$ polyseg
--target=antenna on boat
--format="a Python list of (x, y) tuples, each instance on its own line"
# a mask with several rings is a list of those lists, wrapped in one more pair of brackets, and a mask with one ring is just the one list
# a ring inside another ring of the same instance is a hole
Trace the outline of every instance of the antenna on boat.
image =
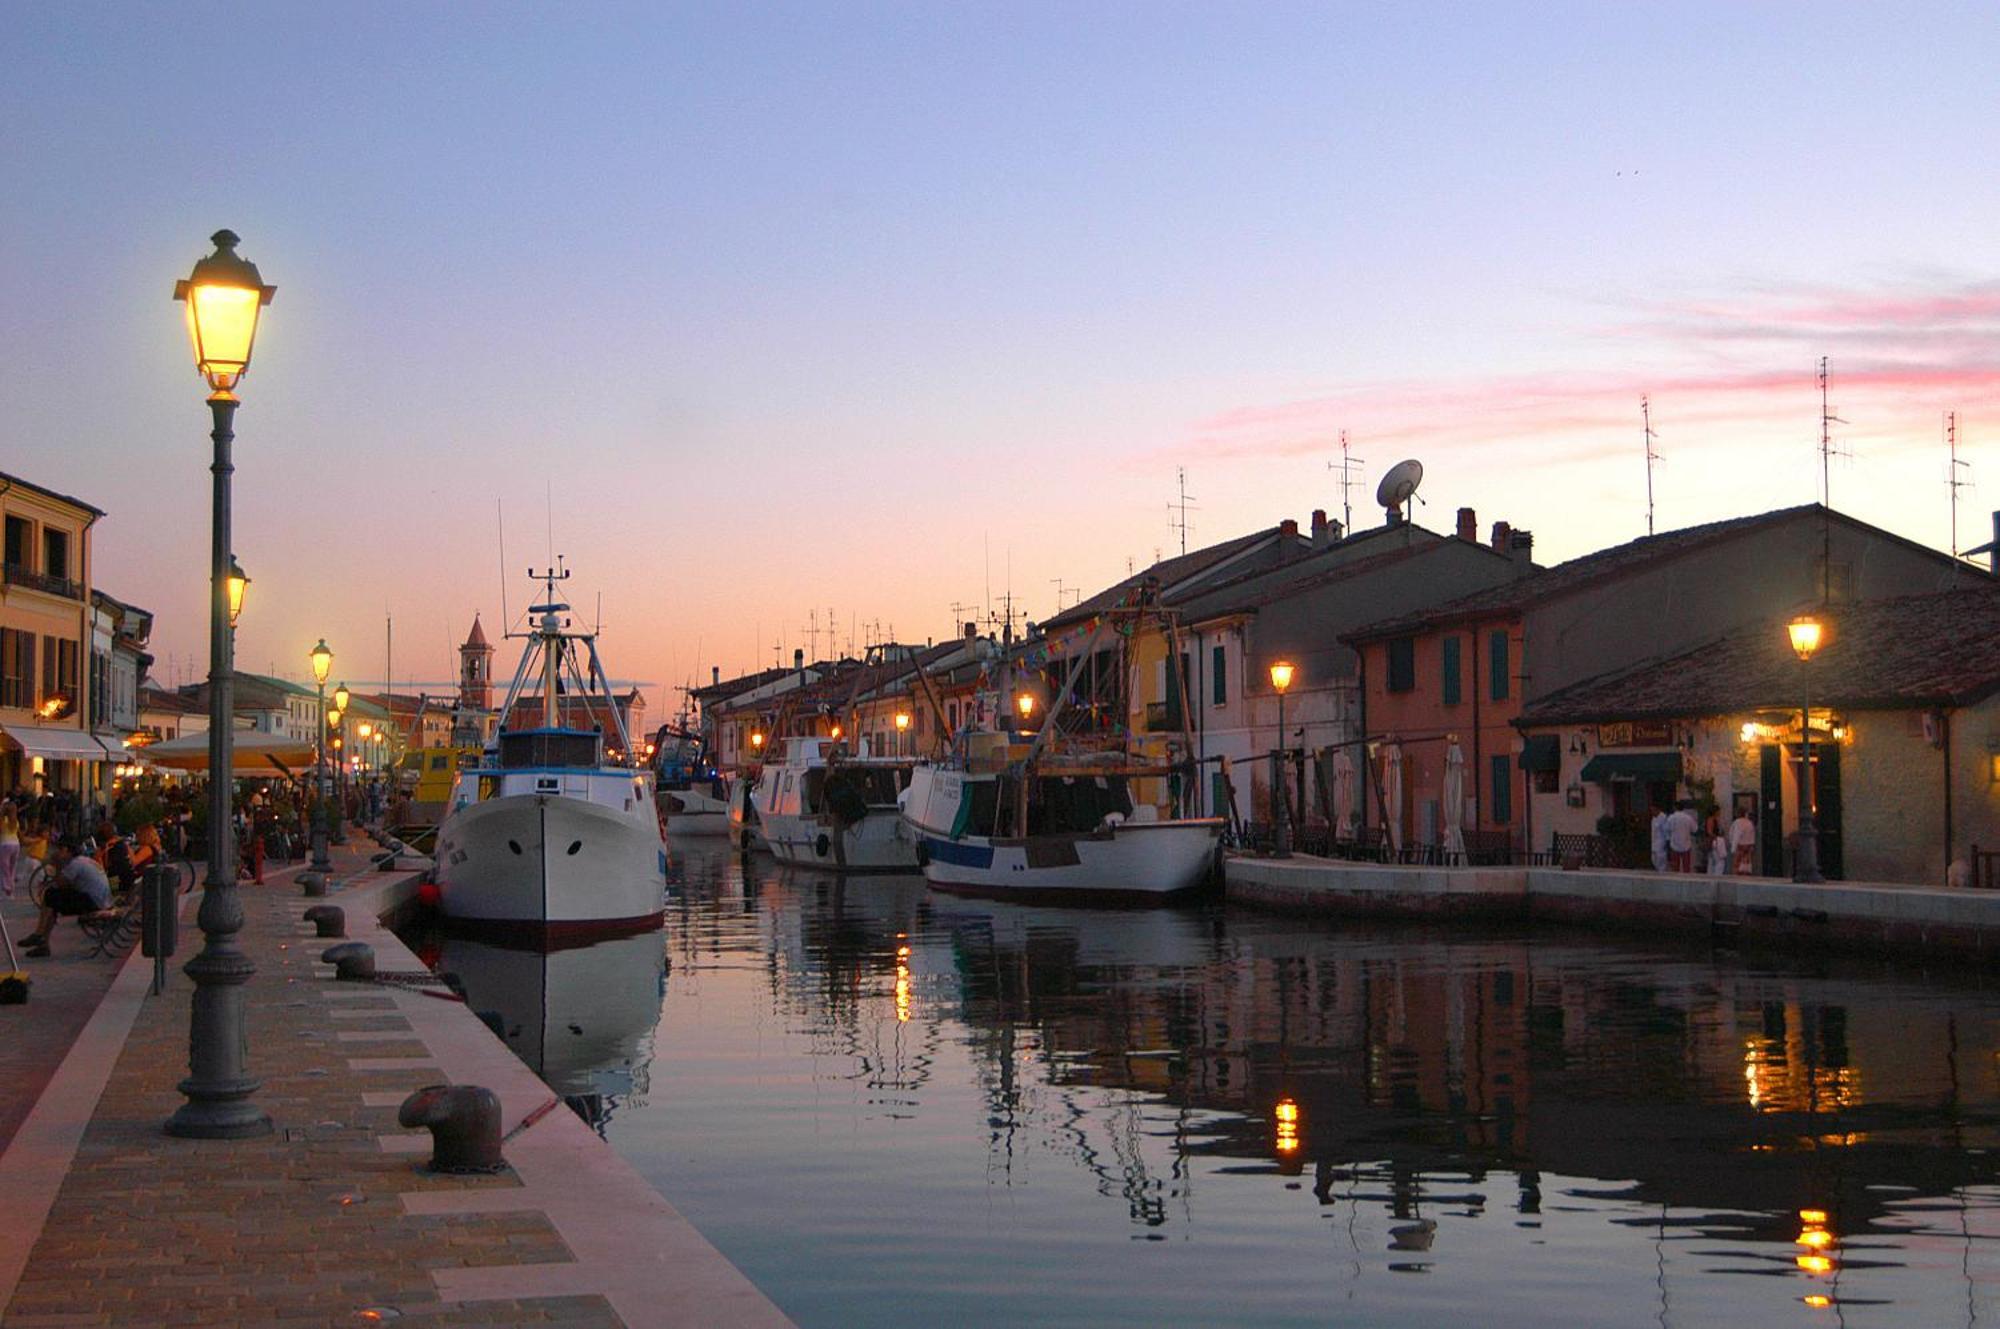
[(504, 511), (501, 498), (496, 497), (496, 519), (498, 526), (498, 542), (500, 561), (500, 590), (502, 602), (502, 616), (503, 634), (511, 625), (511, 619), (508, 615), (506, 600), (507, 564), (504, 549)]

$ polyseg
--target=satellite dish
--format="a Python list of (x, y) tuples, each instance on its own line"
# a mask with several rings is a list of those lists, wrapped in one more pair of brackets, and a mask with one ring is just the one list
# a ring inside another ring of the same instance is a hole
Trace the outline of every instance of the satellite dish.
[(1423, 476), (1423, 465), (1413, 458), (1396, 464), (1382, 477), (1377, 490), (1377, 501), (1389, 515), (1391, 522), (1398, 520), (1403, 506), (1414, 496)]

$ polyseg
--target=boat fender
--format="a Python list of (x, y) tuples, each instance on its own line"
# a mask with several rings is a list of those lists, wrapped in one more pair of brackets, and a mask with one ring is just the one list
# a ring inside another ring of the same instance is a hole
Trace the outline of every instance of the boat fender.
[(347, 941), (326, 950), (320, 956), (321, 961), (335, 965), (337, 980), (344, 981), (372, 982), (376, 974), (375, 954), (371, 946), (363, 942)]
[(453, 1174), (482, 1174), (498, 1172), (506, 1166), (501, 1155), (501, 1112), (499, 1099), (491, 1089), (474, 1085), (429, 1085), (411, 1094), (399, 1107), (398, 1123), (405, 1128), (429, 1128), (433, 1139), (432, 1171)]
[(339, 905), (316, 905), (305, 910), (303, 916), (304, 921), (314, 924), (317, 930), (317, 938), (345, 938), (344, 911)]
[(814, 846), (817, 857), (826, 857), (831, 847), (831, 840), (827, 833), (821, 831), (815, 842)]

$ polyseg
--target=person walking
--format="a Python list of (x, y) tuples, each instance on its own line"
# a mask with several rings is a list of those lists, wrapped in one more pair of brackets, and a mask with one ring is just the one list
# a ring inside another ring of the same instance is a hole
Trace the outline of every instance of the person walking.
[(1666, 819), (1669, 869), (1680, 874), (1693, 871), (1693, 855), (1698, 826), (1690, 801), (1682, 800), (1673, 814)]
[(21, 848), (21, 839), (19, 818), (12, 801), (0, 801), (0, 896), (10, 897), (14, 894), (15, 879)]
[(1702, 842), (1705, 854), (1705, 874), (1718, 876), (1723, 875), (1727, 872), (1729, 859), (1726, 839), (1718, 810), (1709, 814), (1704, 821)]
[(1656, 810), (1650, 824), (1650, 857), (1654, 871), (1666, 871), (1668, 867), (1668, 815), (1663, 808)]
[(1747, 810), (1739, 807), (1738, 814), (1729, 827), (1728, 840), (1731, 856), (1731, 872), (1736, 875), (1752, 875), (1754, 871), (1752, 863), (1756, 840), (1756, 827)]

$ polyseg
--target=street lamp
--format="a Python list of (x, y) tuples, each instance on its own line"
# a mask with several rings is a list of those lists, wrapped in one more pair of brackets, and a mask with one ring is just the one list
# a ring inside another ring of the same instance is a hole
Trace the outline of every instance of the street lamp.
[[(347, 843), (344, 827), (344, 813), (343, 798), (346, 782), (345, 755), (336, 762), (329, 839), (331, 844), (342, 845)], [(330, 724), (336, 733), (332, 744), (337, 752), (344, 748), (344, 726), (352, 695), (343, 680), (337, 685), (333, 694), (333, 710), (330, 716)]]
[(1278, 699), (1278, 744), (1272, 753), (1274, 832), (1273, 857), (1289, 858), (1292, 851), (1292, 834), (1286, 774), (1288, 743), (1284, 717), (1284, 698), (1294, 678), (1294, 665), (1280, 659), (1269, 666), (1269, 677)]
[(311, 870), (322, 874), (330, 872), (332, 867), (328, 853), (326, 766), (325, 760), (328, 720), (326, 683), (334, 657), (323, 636), (309, 655), (316, 684), (320, 722), (315, 746), (316, 760), (314, 795), (315, 816), (312, 831), (312, 853)]
[(235, 629), (242, 610), (249, 579), (233, 554), (230, 559), (227, 581), (228, 619), (230, 628)]
[(241, 610), (243, 579), (232, 558), (231, 499), (233, 420), (238, 401), (233, 391), (249, 368), (259, 315), (274, 293), (253, 265), (236, 254), (237, 236), (226, 229), (212, 235), (215, 252), (197, 262), (189, 278), (176, 284), (173, 297), (184, 304), (195, 362), (211, 389), (212, 491), (210, 619), (208, 865), (197, 922), (203, 935), (203, 948), (183, 969), (194, 982), (188, 1077), (177, 1086), (187, 1099), (164, 1124), (168, 1134), (187, 1138), (232, 1139), (265, 1135), (273, 1129), (269, 1116), (248, 1100), (261, 1085), (246, 1070), (248, 1036), (244, 1021), (244, 988), (256, 969), (236, 941), (245, 919), (236, 883), (237, 860), (232, 828), (233, 750), (233, 619)]
[(1801, 663), (1802, 717), (1802, 758), (1797, 846), (1794, 857), (1793, 881), (1801, 883), (1819, 883), (1825, 880), (1819, 867), (1815, 782), (1813, 778), (1809, 696), (1809, 661), (1822, 644), (1825, 636), (1824, 624), (1809, 615), (1794, 618), (1786, 627), (1789, 644)]
[(912, 714), (907, 711), (897, 711), (894, 716), (894, 724), (898, 734), (898, 755), (906, 755), (907, 745), (907, 737), (912, 721)]

